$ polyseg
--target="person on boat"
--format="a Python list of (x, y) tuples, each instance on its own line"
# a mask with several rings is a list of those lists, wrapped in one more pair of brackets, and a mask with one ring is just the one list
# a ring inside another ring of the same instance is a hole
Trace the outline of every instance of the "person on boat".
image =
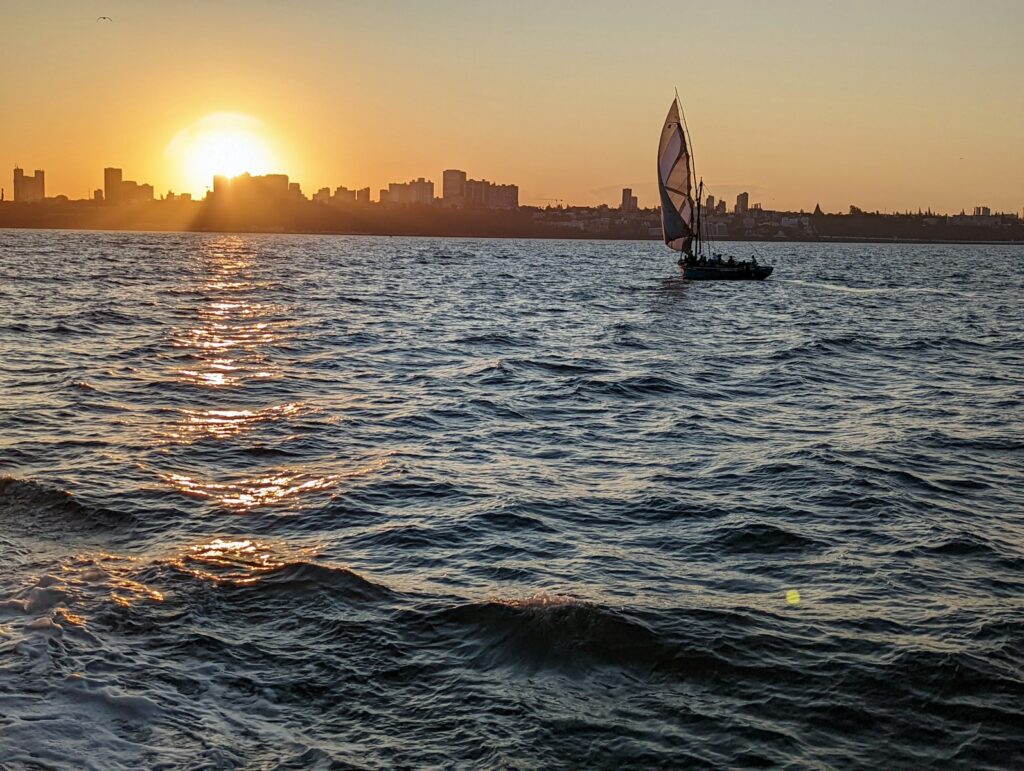
[(727, 262), (727, 265), (732, 266), (736, 265), (734, 257), (730, 255)]

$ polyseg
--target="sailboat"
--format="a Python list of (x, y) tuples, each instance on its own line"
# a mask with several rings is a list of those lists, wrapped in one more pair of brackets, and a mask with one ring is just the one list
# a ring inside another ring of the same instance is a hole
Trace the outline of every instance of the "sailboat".
[(773, 272), (772, 266), (758, 264), (754, 257), (749, 261), (737, 261), (731, 257), (724, 261), (719, 255), (705, 249), (702, 216), (703, 180), (698, 182), (696, 201), (693, 196), (693, 181), (697, 179), (691, 151), (692, 146), (677, 94), (671, 105), (662, 130), (658, 150), (658, 177), (664, 242), (672, 249), (680, 253), (679, 264), (685, 280), (763, 280)]

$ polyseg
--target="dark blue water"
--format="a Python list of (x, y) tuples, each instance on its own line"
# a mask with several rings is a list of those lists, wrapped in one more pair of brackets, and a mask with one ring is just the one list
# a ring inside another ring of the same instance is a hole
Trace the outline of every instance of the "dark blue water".
[(12, 768), (535, 767), (1024, 767), (1024, 303), (1024, 248), (761, 244), (758, 258), (777, 267), (765, 283), (685, 284), (658, 243), (79, 233), (0, 231), (0, 763)]

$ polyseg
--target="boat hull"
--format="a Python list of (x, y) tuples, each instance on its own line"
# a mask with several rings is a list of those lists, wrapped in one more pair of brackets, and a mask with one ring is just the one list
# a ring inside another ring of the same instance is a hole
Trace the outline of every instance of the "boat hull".
[(774, 271), (772, 266), (759, 265), (755, 266), (743, 265), (691, 265), (681, 264), (680, 268), (684, 279), (695, 281), (724, 280), (764, 280)]

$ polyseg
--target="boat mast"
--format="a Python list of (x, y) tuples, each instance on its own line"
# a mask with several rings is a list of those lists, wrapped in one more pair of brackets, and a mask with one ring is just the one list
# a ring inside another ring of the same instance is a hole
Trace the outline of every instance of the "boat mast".
[(702, 254), (703, 245), (701, 207), (700, 202), (703, 195), (703, 182), (701, 179), (697, 187), (697, 196), (695, 213), (696, 221), (696, 235), (697, 247), (696, 252), (698, 256)]

